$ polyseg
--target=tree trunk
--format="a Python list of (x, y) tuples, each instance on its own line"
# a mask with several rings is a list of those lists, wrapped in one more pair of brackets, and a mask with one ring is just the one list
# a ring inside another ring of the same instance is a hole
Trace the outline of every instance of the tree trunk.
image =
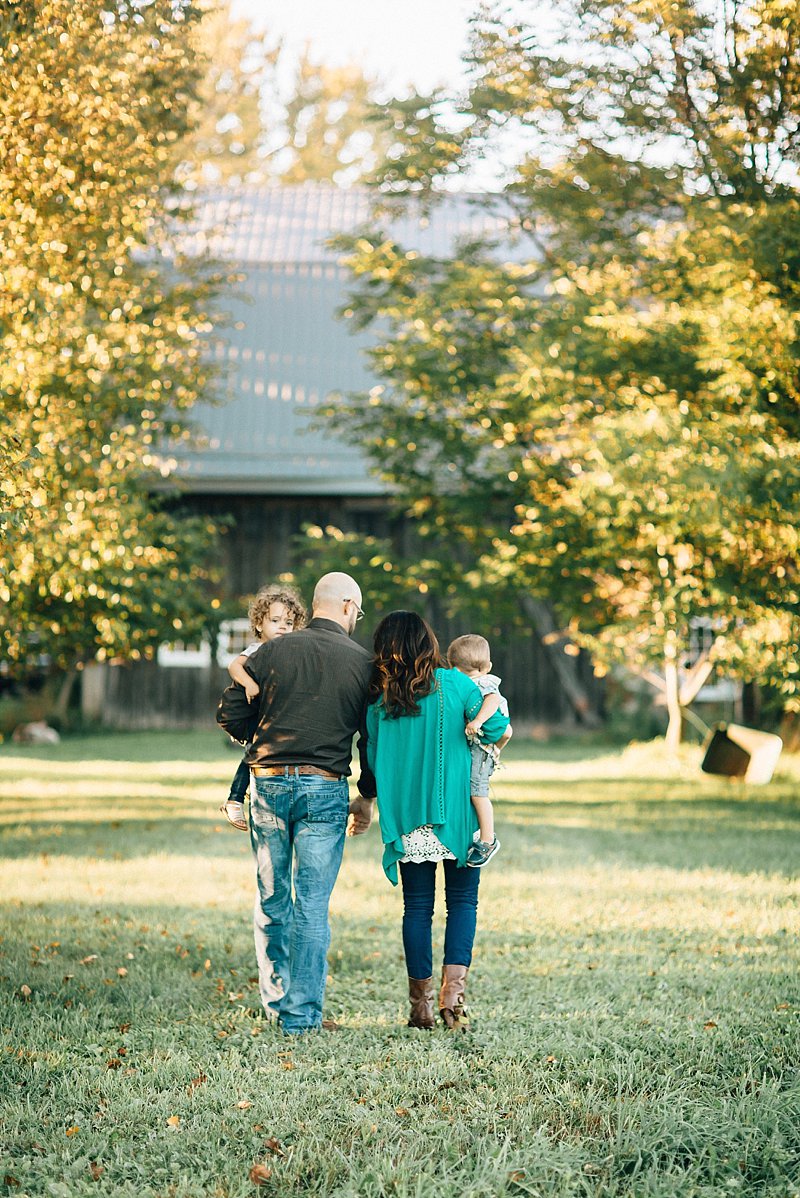
[(761, 693), (757, 681), (745, 681), (742, 685), (742, 723), (756, 729), (761, 722)]
[(72, 668), (65, 673), (52, 708), (52, 716), (62, 724), (67, 722), (70, 701), (77, 676), (77, 670)]
[(665, 694), (669, 720), (665, 741), (667, 749), (672, 752), (676, 752), (681, 743), (683, 727), (683, 712), (679, 694), (678, 671), (677, 661), (673, 658), (668, 658), (665, 663)]
[(522, 610), (533, 626), (555, 671), (560, 684), (579, 722), (589, 728), (600, 728), (602, 721), (578, 675), (576, 659), (564, 653), (563, 648), (566, 638), (560, 633), (550, 607), (544, 602), (524, 593), (519, 600)]

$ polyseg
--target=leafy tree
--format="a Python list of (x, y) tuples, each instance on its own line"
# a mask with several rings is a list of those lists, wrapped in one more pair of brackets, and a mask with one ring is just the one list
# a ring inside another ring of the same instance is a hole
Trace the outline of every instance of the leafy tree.
[(10, 538), (25, 527), (26, 514), (30, 511), (33, 496), (29, 480), (30, 471), (37, 455), (33, 448), (25, 445), (18, 432), (13, 430), (6, 421), (3, 435), (0, 439), (0, 492), (2, 507), (0, 511), (0, 535)]
[[(800, 131), (794, 102), (800, 77), (797, 10), (772, 0), (731, 6), (565, 0), (552, 6), (549, 19), (527, 2), (501, 17), (484, 10), (474, 23), (471, 88), (459, 111), (436, 97), (390, 108), (401, 144), (384, 173), (384, 197), (420, 193), (429, 203), (451, 173), (518, 147), (505, 187), (510, 240), (517, 231), (522, 245), (462, 246), (451, 260), (426, 260), (379, 234), (348, 242), (357, 285), (351, 310), (359, 323), (375, 322), (380, 337), (371, 357), (382, 384), (369, 396), (335, 406), (329, 417), (358, 437), (428, 532), (468, 547), (485, 582), (553, 601), (576, 642), (590, 646), (602, 668), (623, 664), (656, 677), (668, 693), (673, 743), (680, 735), (682, 711), (714, 662), (743, 676), (777, 681), (788, 700), (798, 693), (798, 391), (796, 383), (800, 215), (795, 187)], [(691, 620), (709, 617), (717, 633), (709, 660), (680, 682)]]
[(387, 122), (372, 108), (377, 83), (366, 77), (358, 65), (331, 67), (315, 62), (306, 48), (294, 67), (288, 96), (283, 96), (279, 78), (286, 59), (281, 43), (243, 19), (233, 18), (229, 3), (210, 9), (195, 31), (198, 59), (203, 64), (193, 110), (195, 128), (181, 143), (178, 178), (191, 187), (219, 184), (297, 184), (312, 180), (350, 185), (373, 173), (383, 163), (389, 140)]
[(285, 107), (285, 144), (276, 160), (281, 182), (289, 184), (313, 180), (329, 180), (344, 185), (351, 185), (374, 173), (384, 161), (388, 140), (386, 124), (374, 111), (372, 102), (377, 84), (365, 76), (358, 66), (332, 67), (315, 63), (307, 50), (298, 61), (292, 93)]
[(190, 186), (224, 183), (264, 183), (269, 171), (269, 125), (265, 115), (262, 94), (266, 88), (276, 91), (276, 73), (281, 47), (268, 33), (258, 32), (247, 20), (234, 18), (228, 4), (209, 9), (195, 27), (198, 60), (202, 65), (193, 112), (194, 127), (180, 145), (179, 179)]
[[(168, 476), (171, 464), (158, 455), (165, 438), (184, 436), (183, 415), (211, 382), (203, 353), (213, 280), (186, 273), (176, 252), (177, 194), (171, 181), (177, 143), (186, 133), (199, 70), (190, 49), (190, 32), (200, 13), (194, 4), (163, 0), (144, 5), (120, 2), (101, 10), (93, 0), (19, 0), (0, 12), (0, 56), (4, 81), (0, 102), (0, 226), (3, 230), (0, 324), (3, 343), (0, 384), (11, 449), (5, 449), (3, 490), (25, 523), (21, 533), (0, 541), (0, 618), (5, 656), (22, 675), (34, 651), (67, 671), (94, 657), (139, 656), (179, 629), (187, 634), (204, 619), (212, 529), (199, 519), (184, 520), (149, 499), (156, 479)], [(178, 270), (168, 269), (165, 256), (171, 253)]]

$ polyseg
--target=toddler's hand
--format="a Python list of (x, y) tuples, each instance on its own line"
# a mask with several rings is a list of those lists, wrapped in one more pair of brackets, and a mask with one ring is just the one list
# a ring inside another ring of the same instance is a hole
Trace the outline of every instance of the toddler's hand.
[(260, 690), (258, 685), (253, 679), (245, 683), (245, 691), (248, 702), (252, 702), (259, 697)]
[(471, 739), (479, 736), (482, 725), (477, 724), (474, 720), (467, 723), (465, 727), (465, 733), (467, 737)]

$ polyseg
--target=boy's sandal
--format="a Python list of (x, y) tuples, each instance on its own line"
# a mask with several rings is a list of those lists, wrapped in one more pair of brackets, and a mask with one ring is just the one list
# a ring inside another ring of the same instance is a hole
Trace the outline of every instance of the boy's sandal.
[[(228, 809), (229, 804), (227, 802), (219, 807), (219, 811), (224, 814), (228, 822), (235, 828), (242, 831), (247, 831), (248, 826), (245, 819), (232, 816)], [(240, 804), (231, 804), (231, 806), (240, 806)]]

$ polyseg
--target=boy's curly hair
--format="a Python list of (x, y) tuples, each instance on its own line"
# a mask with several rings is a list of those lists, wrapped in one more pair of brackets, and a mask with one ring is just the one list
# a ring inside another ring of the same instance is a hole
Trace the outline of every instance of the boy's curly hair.
[(250, 603), (248, 609), (251, 630), (254, 636), (258, 637), (260, 624), (267, 614), (272, 603), (279, 602), (285, 605), (294, 618), (294, 627), (295, 631), (305, 626), (307, 622), (307, 609), (298, 592), (292, 587), (279, 583), (275, 583), (261, 587)]

